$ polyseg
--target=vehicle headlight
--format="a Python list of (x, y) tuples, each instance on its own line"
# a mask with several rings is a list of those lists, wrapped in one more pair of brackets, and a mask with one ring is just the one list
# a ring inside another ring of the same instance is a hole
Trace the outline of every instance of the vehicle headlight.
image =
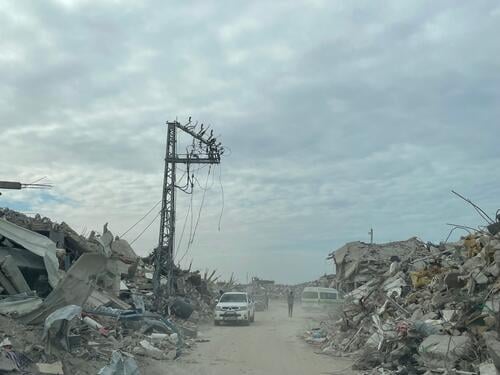
[(215, 309), (217, 311), (223, 311), (223, 308), (220, 306), (216, 306)]

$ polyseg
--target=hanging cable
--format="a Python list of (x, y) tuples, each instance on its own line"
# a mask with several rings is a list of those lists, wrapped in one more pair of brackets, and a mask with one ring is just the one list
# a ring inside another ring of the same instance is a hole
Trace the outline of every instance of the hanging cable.
[(160, 211), (149, 224), (145, 227), (143, 231), (140, 232), (138, 236), (131, 241), (130, 244), (131, 245), (144, 234), (147, 229), (153, 224), (160, 215), (161, 213), (161, 211)]
[(138, 224), (148, 216), (161, 202), (161, 200), (159, 200), (149, 211), (134, 224), (122, 234), (118, 237), (122, 237), (124, 236)]
[(186, 214), (183, 226), (179, 240), (179, 241), (177, 244), (175, 253), (176, 255), (178, 251), (181, 247), (184, 236), (185, 230), (187, 225), (187, 221), (190, 213), (192, 211), (193, 201), (193, 194), (191, 194), (190, 205)]
[(203, 190), (202, 200), (200, 205), (200, 209), (199, 209), (197, 218), (192, 238), (190, 239), (190, 243), (191, 245), (194, 241), (194, 240), (198, 226), (200, 220), (201, 214), (201, 212), (203, 208), (207, 189), (208, 184), (208, 180), (211, 173), (211, 167), (210, 165), (206, 180), (205, 187), (204, 192)]
[(218, 225), (218, 229), (219, 233), (221, 229), (221, 223), (224, 210), (225, 206), (224, 190), (223, 188), (222, 179), (221, 174), (222, 176), (222, 167), (223, 166), (219, 165), (219, 182), (221, 190), (221, 197), (222, 205), (220, 214), (219, 219)]
[[(207, 189), (208, 181), (211, 171), (211, 167), (210, 165), (208, 172), (206, 180), (205, 188), (203, 191), (202, 199), (200, 205), (196, 222), (194, 229), (190, 235), (190, 239), (189, 240), (185, 251), (181, 258), (180, 258), (178, 262), (180, 263), (185, 257), (188, 254), (192, 244), (193, 244), (196, 233), (200, 219), (201, 215), (202, 208), (203, 208)], [(192, 215), (191, 213), (191, 217), (192, 219)]]

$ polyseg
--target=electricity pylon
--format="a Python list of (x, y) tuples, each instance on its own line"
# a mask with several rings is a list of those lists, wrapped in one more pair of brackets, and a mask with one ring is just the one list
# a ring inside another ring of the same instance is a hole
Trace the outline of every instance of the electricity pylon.
[[(167, 138), (164, 174), (159, 240), (154, 259), (154, 265), (153, 286), (156, 300), (159, 301), (162, 290), (161, 275), (165, 274), (167, 278), (166, 291), (168, 296), (172, 296), (174, 285), (174, 254), (176, 210), (175, 202), (176, 178), (176, 165), (180, 163), (187, 165), (189, 180), (189, 164), (219, 164), (224, 150), (220, 143), (213, 136), (213, 131), (208, 132), (202, 123), (200, 127), (191, 123), (190, 117), (188, 123), (182, 126), (178, 121), (167, 122)], [(186, 149), (186, 154), (177, 154), (177, 133), (178, 129), (192, 137), (192, 146)]]

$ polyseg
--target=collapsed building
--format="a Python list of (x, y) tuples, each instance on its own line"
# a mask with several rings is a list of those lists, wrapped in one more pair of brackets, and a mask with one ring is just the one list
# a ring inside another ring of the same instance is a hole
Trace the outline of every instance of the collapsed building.
[[(81, 236), (64, 223), (59, 224), (38, 215), (30, 217), (9, 209), (0, 209), (0, 339), (12, 341), (24, 360), (15, 361), (14, 370), (26, 370), (18, 367), (22, 364), (28, 367), (52, 368), (57, 373), (80, 374), (121, 374), (125, 365), (129, 374), (139, 374), (142, 358), (162, 360), (176, 358), (197, 340), (197, 322), (213, 318), (213, 286), (209, 277), (197, 271), (176, 269), (176, 295), (161, 299), (155, 298), (152, 285), (153, 271), (151, 259), (139, 257), (126, 240), (114, 236), (105, 224), (102, 233), (91, 232), (88, 237)], [(0, 362), (0, 372), (10, 370), (13, 364)]]
[(330, 254), (327, 259), (333, 260), (336, 268), (336, 272), (335, 285), (338, 290), (344, 292), (349, 292), (355, 289), (376, 277), (384, 273), (391, 262), (406, 260), (417, 258), (426, 251), (426, 245), (415, 237), (404, 241), (392, 242), (384, 244), (369, 244), (362, 242), (350, 242)]
[(330, 255), (337, 266), (336, 284), (347, 292), (343, 304), (315, 329), (306, 332), (305, 339), (320, 348), (322, 353), (338, 356), (353, 356), (355, 360), (353, 369), (376, 374), (417, 374), (450, 373), (471, 375), (480, 374), (497, 374), (500, 368), (500, 234), (493, 226), (485, 229), (474, 231), (456, 243), (426, 244), (414, 238), (405, 241), (379, 245), (371, 245), (358, 242), (348, 244)]

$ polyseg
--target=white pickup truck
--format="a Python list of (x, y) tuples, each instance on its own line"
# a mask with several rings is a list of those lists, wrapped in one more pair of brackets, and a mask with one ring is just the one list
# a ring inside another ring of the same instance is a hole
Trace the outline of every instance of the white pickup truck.
[(215, 308), (214, 324), (218, 325), (222, 322), (241, 322), (247, 325), (255, 320), (255, 303), (246, 292), (229, 292), (223, 294), (220, 298)]

